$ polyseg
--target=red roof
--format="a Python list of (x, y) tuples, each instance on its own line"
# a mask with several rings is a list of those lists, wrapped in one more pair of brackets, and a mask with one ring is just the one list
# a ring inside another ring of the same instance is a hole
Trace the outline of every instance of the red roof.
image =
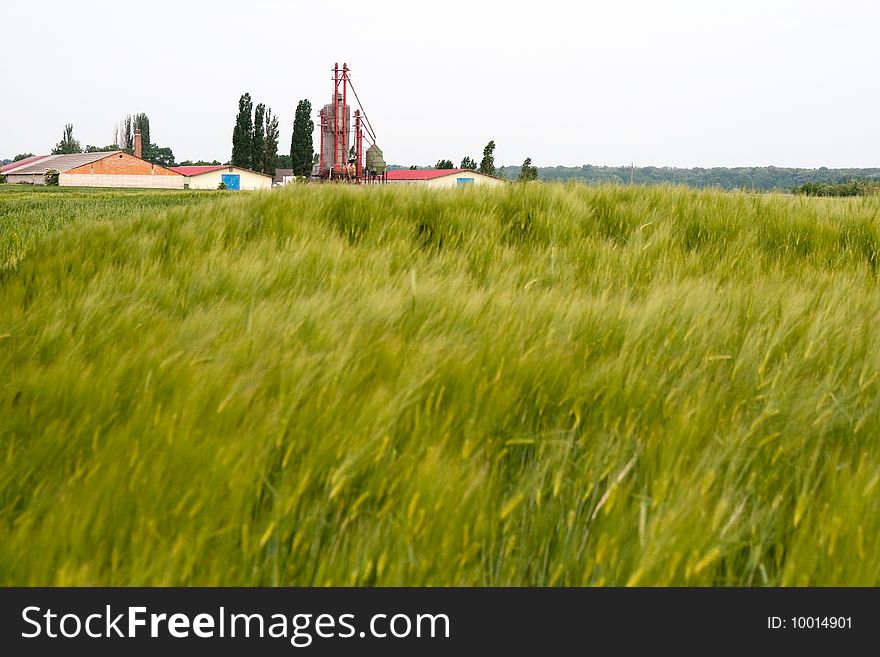
[(169, 167), (174, 171), (188, 177), (198, 175), (223, 169), (228, 168), (228, 166), (222, 165), (209, 165), (205, 166), (183, 166)]
[(3, 173), (9, 170), (33, 163), (50, 156), (46, 155), (37, 155), (5, 165), (0, 168), (0, 173)]
[(415, 170), (403, 169), (387, 171), (387, 180), (428, 180), (464, 172), (473, 173), (465, 169), (419, 169)]

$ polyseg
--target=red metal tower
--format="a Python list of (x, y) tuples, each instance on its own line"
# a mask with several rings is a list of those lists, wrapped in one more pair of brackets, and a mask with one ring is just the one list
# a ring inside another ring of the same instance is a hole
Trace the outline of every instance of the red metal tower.
[[(323, 107), (319, 112), (320, 134), (320, 152), (317, 176), (323, 178), (361, 182), (367, 179), (368, 173), (364, 165), (364, 156), (363, 141), (365, 132), (373, 147), (381, 154), (375, 144), (375, 134), (351, 81), (350, 68), (344, 62), (341, 70), (337, 62), (333, 69), (333, 78), (334, 88), (331, 103)], [(358, 107), (354, 113), (354, 126), (351, 126), (348, 93), (350, 87)], [(369, 177), (371, 181), (380, 180), (374, 171)], [(350, 145), (354, 151), (352, 159), (349, 151)], [(384, 179), (384, 172), (380, 179)]]

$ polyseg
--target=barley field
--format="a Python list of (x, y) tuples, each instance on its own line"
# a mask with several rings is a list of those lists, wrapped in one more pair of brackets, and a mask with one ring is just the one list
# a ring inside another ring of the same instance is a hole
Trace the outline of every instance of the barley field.
[(47, 188), (28, 185), (0, 185), (0, 271), (14, 266), (36, 243), (41, 237), (70, 223), (74, 220), (81, 224), (86, 221), (108, 221), (121, 217), (126, 217), (137, 211), (156, 210), (173, 206), (195, 204), (216, 197), (204, 192), (121, 190), (113, 190), (82, 188)]
[(0, 190), (0, 585), (880, 585), (880, 287), (880, 198), (825, 199), (652, 187), (537, 185), (447, 191), (302, 185), (256, 195), (26, 190)]

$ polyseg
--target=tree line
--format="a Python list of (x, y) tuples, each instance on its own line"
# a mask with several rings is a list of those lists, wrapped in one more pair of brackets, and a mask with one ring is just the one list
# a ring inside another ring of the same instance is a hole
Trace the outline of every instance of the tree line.
[[(255, 106), (249, 93), (244, 93), (239, 100), (239, 109), (233, 131), (231, 160), (226, 163), (274, 176), (276, 168), (290, 168), (299, 176), (310, 176), (315, 159), (313, 140), (314, 122), (311, 117), (312, 107), (309, 100), (300, 100), (296, 108), (290, 150), (289, 154), (278, 154), (279, 120), (270, 107), (260, 103)], [(60, 141), (51, 149), (51, 154), (66, 154), (113, 151), (120, 150), (132, 154), (134, 150), (134, 134), (140, 131), (142, 143), (142, 159), (164, 166), (173, 166), (177, 165), (172, 149), (155, 144), (151, 138), (149, 117), (144, 112), (124, 116), (113, 128), (113, 144), (105, 146), (83, 145), (74, 135), (73, 123), (65, 124)], [(186, 160), (180, 165), (220, 165), (220, 161)], [(15, 160), (2, 160), (6, 164), (32, 157), (33, 153), (22, 153), (15, 156)]]
[[(459, 169), (477, 171), (486, 175), (496, 175), (496, 169), (494, 159), (494, 153), (496, 146), (493, 139), (483, 148), (483, 157), (478, 167), (477, 163), (469, 156), (464, 156), (460, 162)], [(436, 162), (435, 169), (455, 169), (453, 161), (449, 159), (441, 159)], [(409, 168), (414, 169), (419, 168), (413, 165)]]
[[(472, 170), (486, 175), (507, 178), (505, 167), (496, 167), (495, 163), (494, 154), (496, 147), (494, 140), (490, 140), (483, 150), (483, 156), (479, 165), (469, 156), (465, 156), (461, 161), (459, 168), (465, 170)], [(522, 182), (534, 181), (538, 179), (538, 168), (532, 165), (531, 157), (527, 157), (519, 168), (516, 179)], [(451, 169), (455, 168), (451, 159), (441, 159), (436, 163), (435, 168), (440, 169)]]
[(313, 167), (314, 157), (313, 140), (314, 122), (311, 117), (312, 107), (310, 101), (304, 99), (299, 101), (295, 112), (292, 137), (289, 155), (279, 155), (278, 150), (279, 128), (279, 120), (272, 110), (261, 103), (254, 106), (249, 93), (245, 93), (240, 97), (238, 111), (232, 137), (232, 153), (230, 164), (275, 176), (276, 168), (291, 168), (296, 176), (309, 176)]
[[(539, 179), (545, 181), (558, 181), (575, 180), (587, 183), (600, 183), (649, 185), (658, 184), (676, 184), (699, 188), (719, 188), (728, 190), (779, 191), (787, 192), (806, 183), (839, 183), (854, 179), (880, 179), (880, 168), (862, 168), (834, 169), (823, 167), (817, 169), (774, 167), (747, 167), (681, 168), (669, 167), (597, 166), (585, 164), (579, 167), (556, 166), (538, 168)], [(506, 167), (513, 175), (518, 172), (518, 167)]]
[[(458, 167), (508, 179), (554, 181), (578, 180), (587, 183), (639, 184), (677, 184), (700, 188), (743, 189), (758, 191), (781, 191), (823, 196), (863, 194), (866, 187), (880, 182), (880, 168), (815, 169), (774, 167), (694, 168), (583, 165), (579, 167), (535, 167), (529, 157), (519, 166), (495, 166), (495, 142), (491, 141), (483, 148), (483, 157), (479, 164), (468, 155), (462, 158)], [(292, 169), (295, 175), (309, 177), (314, 163), (312, 104), (302, 99), (297, 105), (289, 154), (278, 154), (278, 118), (263, 103), (254, 108), (249, 94), (244, 94), (239, 101), (239, 112), (233, 132), (233, 160), (227, 163), (254, 169), (273, 176), (276, 168)], [(144, 159), (165, 166), (175, 166), (173, 150), (156, 144), (151, 140), (149, 118), (144, 112), (126, 116), (114, 126), (113, 143), (107, 146), (82, 145), (75, 137), (73, 124), (65, 125), (60, 140), (50, 152), (54, 154), (121, 150), (133, 153), (133, 132), (141, 131)], [(220, 161), (188, 160), (181, 165), (220, 165)], [(441, 169), (455, 169), (452, 159), (440, 159), (435, 166)], [(12, 160), (0, 160), (1, 165), (31, 157), (33, 153), (20, 153)]]
[[(699, 168), (650, 167), (585, 165), (578, 167), (555, 166), (549, 167), (535, 167), (530, 158), (526, 158), (522, 165), (480, 166), (480, 172), (511, 180), (527, 181), (536, 180), (551, 182), (578, 181), (591, 184), (629, 184), (644, 185), (665, 184), (684, 185), (697, 188), (719, 188), (729, 190), (774, 191), (826, 196), (874, 193), (875, 185), (880, 184), (880, 168), (861, 168), (831, 169), (824, 167), (816, 169), (775, 167)], [(433, 168), (444, 169), (456, 168), (451, 159), (440, 159)], [(458, 168), (478, 170), (477, 164), (469, 157), (465, 157)], [(390, 169), (401, 168), (391, 164)], [(486, 165), (490, 162), (484, 155)]]
[(279, 128), (279, 120), (265, 104), (260, 103), (255, 106), (248, 92), (241, 96), (232, 139), (232, 157), (229, 164), (274, 176), (278, 150)]
[(880, 195), (880, 179), (855, 179), (847, 181), (834, 183), (816, 182), (809, 182), (793, 188), (792, 193), (801, 195), (829, 197), (845, 197), (875, 195)]
[[(104, 146), (86, 145), (84, 148), (79, 140), (74, 137), (74, 125), (70, 122), (64, 126), (61, 139), (51, 151), (51, 154), (66, 154), (121, 151), (133, 154), (134, 150), (134, 134), (140, 131), (142, 140), (142, 158), (150, 162), (165, 166), (175, 166), (174, 154), (170, 148), (160, 146), (150, 140), (150, 123), (148, 117), (144, 112), (132, 115), (128, 115), (115, 125), (113, 132), (114, 143)], [(34, 154), (21, 154), (16, 158), (23, 159)]]

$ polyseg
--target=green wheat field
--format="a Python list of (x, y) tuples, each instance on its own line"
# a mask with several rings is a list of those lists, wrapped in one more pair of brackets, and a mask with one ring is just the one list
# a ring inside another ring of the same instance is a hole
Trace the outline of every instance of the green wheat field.
[(880, 585), (880, 197), (824, 199), (655, 187), (517, 184), (498, 190), (431, 190), (304, 185), (258, 194), (0, 188), (0, 585)]

